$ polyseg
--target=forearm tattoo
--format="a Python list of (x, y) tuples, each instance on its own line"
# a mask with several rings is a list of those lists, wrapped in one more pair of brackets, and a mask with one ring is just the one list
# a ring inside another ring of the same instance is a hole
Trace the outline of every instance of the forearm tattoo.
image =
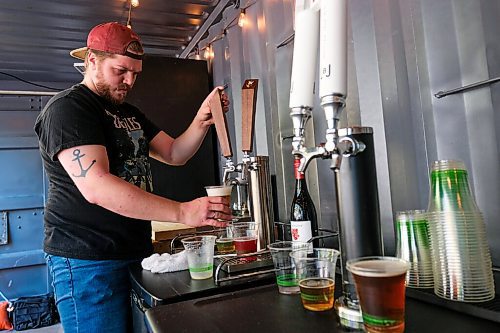
[(83, 167), (80, 159), (85, 156), (85, 154), (81, 154), (80, 149), (76, 149), (73, 151), (73, 155), (76, 157), (71, 161), (77, 161), (81, 171), (80, 175), (71, 174), (75, 177), (85, 177), (90, 168), (96, 163), (96, 160), (93, 160), (91, 164), (85, 170)]

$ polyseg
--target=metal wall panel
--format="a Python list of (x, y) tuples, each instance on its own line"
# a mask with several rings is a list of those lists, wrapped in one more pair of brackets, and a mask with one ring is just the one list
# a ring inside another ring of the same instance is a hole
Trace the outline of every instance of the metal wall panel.
[(36, 117), (48, 98), (37, 96), (11, 96), (1, 95), (0, 100), (0, 210), (3, 216), (2, 233), (6, 234), (5, 242), (0, 245), (0, 289), (9, 298), (47, 293), (50, 289), (48, 274), (42, 250), (43, 240), (43, 212), (45, 193), (45, 179), (36, 136), (33, 130)]
[[(500, 91), (496, 85), (438, 99), (433, 95), (439, 91), (453, 88), (500, 75), (500, 42), (497, 37), (500, 26), (500, 2), (488, 0), (349, 0), (348, 5), (349, 17), (348, 44), (348, 96), (346, 109), (340, 123), (341, 127), (356, 125), (373, 126), (374, 134), (381, 215), (386, 254), (394, 254), (393, 213), (399, 210), (427, 208), (429, 192), (429, 166), (437, 159), (458, 159), (464, 161), (469, 171), (470, 181), (480, 208), (485, 218), (494, 266), (500, 266), (500, 226), (496, 221), (500, 213), (500, 153), (500, 113), (494, 111), (500, 104)], [(288, 107), (289, 85), (293, 43), (277, 48), (280, 43), (293, 33), (293, 15), (294, 1), (288, 0), (258, 2), (242, 1), (242, 6), (251, 5), (246, 12), (251, 24), (241, 29), (237, 26), (231, 27), (226, 35), (213, 44), (222, 43), (231, 51), (231, 57), (225, 59), (216, 47), (214, 74), (215, 82), (229, 82), (232, 88), (232, 121), (237, 142), (241, 132), (241, 118), (238, 114), (241, 103), (239, 92), (244, 79), (251, 77), (261, 79), (258, 114), (264, 112), (266, 117), (256, 134), (256, 141), (267, 143), (269, 155), (274, 156), (271, 169), (277, 180), (280, 220), (287, 220), (293, 181), (290, 140), (285, 139), (292, 133)], [(335, 225), (334, 189), (329, 165), (324, 160), (310, 166), (308, 173), (309, 184), (321, 217), (322, 226)], [(324, 141), (324, 123), (320, 109), (315, 109), (307, 134), (310, 145)], [(236, 8), (228, 8), (224, 13), (225, 19), (200, 43), (201, 47), (218, 36), (223, 29), (239, 12)], [(265, 25), (259, 24), (264, 19)]]
[(43, 208), (38, 208), (34, 209), (15, 209), (6, 211), (7, 215), (8, 235), (8, 243), (0, 246), (0, 290), (9, 298), (16, 298), (22, 296), (36, 295), (46, 293), (50, 290), (49, 279), (42, 248), (43, 240)]

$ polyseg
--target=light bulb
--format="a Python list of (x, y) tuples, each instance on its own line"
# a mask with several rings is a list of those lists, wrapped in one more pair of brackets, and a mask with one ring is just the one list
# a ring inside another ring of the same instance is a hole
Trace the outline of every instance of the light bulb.
[(211, 54), (211, 46), (209, 45), (207, 46), (206, 47), (204, 53), (204, 58), (208, 60), (210, 58)]
[(129, 29), (132, 29), (132, 27), (130, 23), (128, 23), (127, 26)]
[(131, 5), (134, 7), (138, 7), (139, 5), (139, 0), (131, 0)]
[(246, 16), (245, 9), (242, 9), (239, 16), (238, 23), (239, 26), (242, 27), (246, 24)]

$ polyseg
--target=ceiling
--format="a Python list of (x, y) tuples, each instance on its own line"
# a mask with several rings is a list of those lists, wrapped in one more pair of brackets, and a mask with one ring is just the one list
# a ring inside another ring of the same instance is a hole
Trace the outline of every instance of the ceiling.
[[(87, 34), (92, 27), (102, 22), (115, 21), (126, 24), (129, 11), (129, 0), (0, 0), (0, 34), (2, 38), (0, 42), (0, 80), (14, 80), (9, 74), (28, 81), (45, 82), (75, 82), (82, 77), (72, 65), (79, 60), (69, 57), (69, 51), (85, 45)], [(223, 0), (140, 0), (140, 5), (131, 10), (131, 24), (142, 40), (147, 54), (160, 55), (171, 57), (179, 56), (193, 38), (201, 34), (204, 22), (216, 21), (221, 8), (235, 1)]]

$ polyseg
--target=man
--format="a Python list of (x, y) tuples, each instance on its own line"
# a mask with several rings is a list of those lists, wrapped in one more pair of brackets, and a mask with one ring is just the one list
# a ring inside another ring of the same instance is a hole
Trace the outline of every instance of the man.
[[(189, 128), (180, 136), (174, 139), (151, 123), (138, 109), (124, 101), (142, 67), (143, 49), (139, 38), (129, 27), (113, 22), (96, 26), (89, 33), (86, 47), (72, 51), (71, 55), (85, 61), (85, 74), (82, 82), (54, 96), (48, 103), (36, 121), (35, 130), (39, 138), (41, 154), (49, 181), (49, 195), (46, 203), (44, 252), (53, 281), (56, 301), (65, 333), (74, 332), (125, 332), (130, 329), (129, 283), (126, 266), (152, 253), (150, 220), (180, 222), (193, 226), (211, 225), (221, 227), (231, 218), (229, 202), (221, 197), (202, 197), (189, 202), (180, 203), (149, 193), (152, 187), (148, 155), (170, 165), (182, 165), (196, 153), (213, 121), (208, 101), (220, 90), (215, 88), (202, 104)], [(228, 98), (223, 94), (224, 109), (228, 109)]]

